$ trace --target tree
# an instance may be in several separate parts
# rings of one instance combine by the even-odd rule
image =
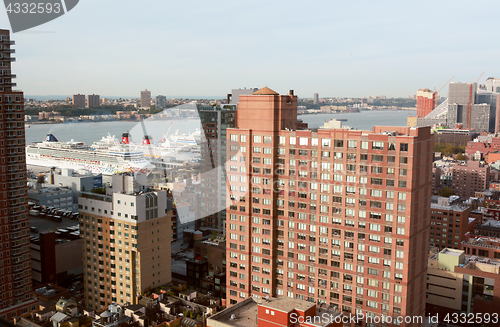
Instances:
[[[440,195],[444,197],[449,197],[454,194],[454,192],[452,188],[447,187],[443,187],[441,191]]]
[[[463,161],[461,160],[466,160],[466,159],[463,153],[458,153],[456,156],[456,160]]]

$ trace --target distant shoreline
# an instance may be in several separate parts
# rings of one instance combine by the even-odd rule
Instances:
[[[53,124],[57,124],[78,123],[83,123],[96,122],[94,123],[103,122],[139,122],[144,120],[157,121],[164,121],[179,120],[196,119],[199,117],[177,117],[161,118],[163,119],[149,117],[145,119],[113,119],[91,120],[87,119],[83,120],[79,120],[57,121],[52,120],[50,121],[25,121],[25,125],[34,125]]]

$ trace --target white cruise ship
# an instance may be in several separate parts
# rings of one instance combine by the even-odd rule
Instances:
[[[106,175],[111,175],[123,172],[140,172],[146,174],[152,171],[155,167],[145,157],[143,152],[133,151],[128,147],[116,143],[111,146],[94,149],[92,149],[85,143],[72,141],[68,142],[60,142],[52,134],[48,134],[45,141],[31,144],[26,147],[26,159],[28,165],[63,168],[82,169],[86,169],[94,173],[100,173]]]
[[[173,168],[180,166],[184,163],[196,163],[200,161],[201,152],[200,147],[197,142],[197,132],[189,135],[174,135],[170,137],[166,136],[154,145],[150,136],[145,135],[142,143],[134,143],[131,139],[130,133],[127,132],[122,134],[121,141],[114,136],[109,135],[95,142],[91,146],[91,150],[105,150],[115,146],[128,147],[131,152],[138,152],[143,153],[147,160],[149,160],[158,169]]]

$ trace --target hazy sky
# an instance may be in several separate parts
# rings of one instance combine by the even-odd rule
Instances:
[[[30,30],[14,34],[17,63],[12,64],[19,88],[29,95],[67,95],[76,93],[139,97],[140,90],[149,89],[154,97],[159,94],[174,96],[224,96],[233,88],[268,86],[282,94],[293,88],[299,97],[310,98],[316,91],[321,96],[361,97],[372,95],[400,96],[404,97],[414,94],[420,88],[440,88],[454,75],[454,81],[475,82],[484,70],[483,81],[489,76],[500,77],[500,45],[498,41],[500,1],[436,1],[292,1],[238,1],[82,0],[74,9],[60,18]],[[0,28],[11,28],[5,10],[0,9]],[[447,88],[439,95],[446,96]]]

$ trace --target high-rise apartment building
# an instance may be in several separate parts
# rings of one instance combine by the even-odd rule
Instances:
[[[297,121],[297,98],[292,91],[287,95],[281,95],[265,87],[251,95],[241,95],[236,118],[236,126],[227,130],[228,147],[239,144],[239,149],[228,153],[228,178],[231,182],[231,195],[236,202],[227,211],[227,303],[233,305],[248,297],[285,296],[333,306],[347,314],[365,313],[370,315],[409,316],[423,316],[425,309],[427,254],[429,239],[432,174],[433,141],[430,128],[374,127],[373,132],[343,129],[300,130]],[[403,322],[401,326],[421,326]]]
[[[137,304],[138,297],[149,288],[153,288],[171,282],[171,222],[172,212],[167,210],[167,191],[151,191],[139,185],[133,176],[123,175],[113,175],[112,186],[106,195],[83,192],[79,199],[80,224],[83,241],[83,256],[85,299],[86,306],[95,310],[103,308],[112,303],[128,304]]]
[[[433,197],[431,205],[431,218],[430,239],[430,243],[441,249],[446,248],[460,249],[461,244],[465,239],[469,227],[470,207],[468,206],[457,203],[449,203],[451,199],[444,197]]]
[[[87,95],[87,107],[91,108],[93,107],[97,107],[101,105],[100,100],[100,96],[98,95],[93,94],[91,95]]]
[[[436,108],[437,103],[437,99],[438,93],[432,91],[428,89],[421,89],[417,91],[417,117],[421,117],[422,118],[427,116],[430,112]]]
[[[466,198],[475,196],[475,193],[489,188],[490,176],[490,168],[489,166],[478,161],[474,161],[470,160],[465,163],[457,163],[450,169],[452,173],[452,188],[455,195]]]
[[[85,108],[86,104],[85,97],[85,95],[81,94],[76,94],[78,95],[73,95],[72,98],[73,105],[78,107],[79,108]]]
[[[141,108],[145,108],[149,109],[151,106],[151,91],[149,91],[146,89],[145,91],[141,91],[140,106]]]
[[[200,209],[201,209],[200,220],[197,221],[199,227],[207,227],[216,228],[220,230],[224,229],[226,218],[226,190],[227,186],[226,171],[226,130],[235,126],[236,105],[224,105],[207,108],[203,108],[199,110],[199,115],[204,135],[203,141],[201,145],[202,157],[202,168],[201,181],[202,193]]]
[[[30,238],[28,214],[26,171],[24,117],[24,103],[23,92],[11,90],[16,84],[11,79],[16,77],[11,70],[11,63],[16,60],[11,55],[15,51],[10,47],[16,43],[10,39],[9,30],[0,30],[0,161],[2,167],[0,183],[0,220],[0,318],[10,320],[23,314],[37,309],[37,300],[33,297],[30,246]]]
[[[165,109],[166,107],[166,96],[162,95],[158,95],[156,98],[156,108],[159,109]]]
[[[318,93],[314,93],[313,99],[313,103],[316,104],[320,103],[319,102],[319,95]]]

